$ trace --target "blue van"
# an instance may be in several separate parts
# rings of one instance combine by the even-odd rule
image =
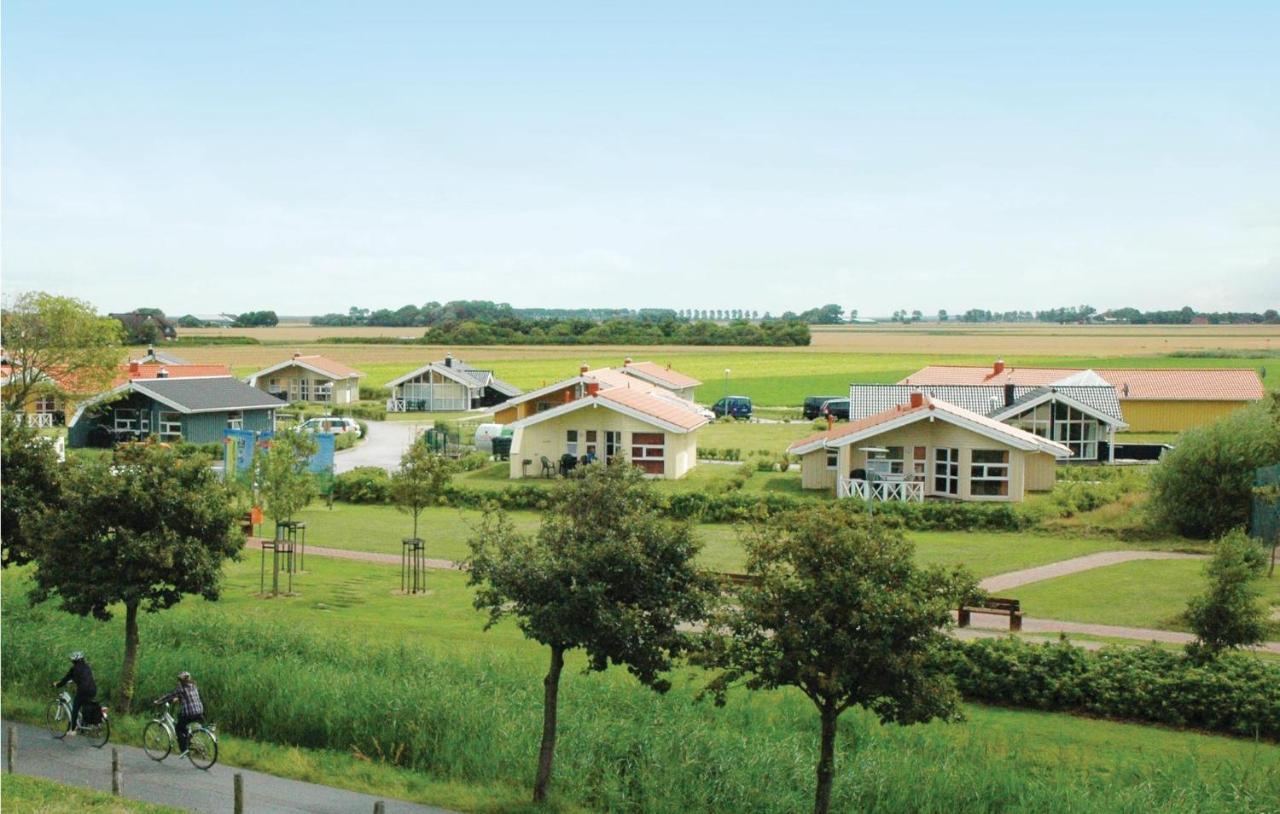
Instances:
[[[729,416],[739,419],[750,419],[752,415],[752,402],[750,398],[741,396],[729,396],[719,399],[711,408],[716,417]]]

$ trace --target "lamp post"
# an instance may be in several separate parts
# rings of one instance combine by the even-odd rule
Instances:
[[[868,509],[869,519],[873,519],[874,515],[874,477],[876,473],[870,466],[872,454],[887,454],[889,449],[882,447],[862,447],[858,449],[864,453],[865,463],[865,470],[867,475],[868,491]]]
[[[723,397],[727,399],[728,395],[728,383],[731,370],[730,368],[724,368],[724,382]]]

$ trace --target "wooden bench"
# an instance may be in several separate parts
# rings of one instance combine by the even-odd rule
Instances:
[[[971,619],[971,613],[979,613],[1009,616],[1009,630],[1014,632],[1022,630],[1022,614],[1019,600],[1010,598],[988,597],[982,604],[968,605],[962,605],[958,610],[958,625],[963,628],[969,626]]]

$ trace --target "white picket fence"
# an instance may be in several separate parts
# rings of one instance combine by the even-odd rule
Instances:
[[[841,498],[858,497],[865,500],[922,502],[924,498],[924,483],[919,481],[895,480],[887,480],[839,479],[837,486],[837,496]]]

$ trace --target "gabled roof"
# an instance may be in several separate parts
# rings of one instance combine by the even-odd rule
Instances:
[[[1007,411],[1005,386],[989,385],[937,385],[933,386],[852,384],[850,388],[850,420],[855,420],[879,413],[891,407],[909,402],[911,392],[922,392],[931,397],[982,414],[998,418],[1017,413]],[[1114,386],[1104,383],[1100,385],[1080,385],[1045,387],[1033,387],[1014,385],[1013,403],[1029,407],[1029,401],[1034,399],[1036,404],[1044,402],[1043,394],[1057,394],[1059,399],[1108,424],[1118,425],[1125,424]]]
[[[1068,447],[1014,427],[980,414],[925,395],[919,406],[899,405],[877,414],[812,435],[791,444],[787,451],[793,454],[805,454],[821,449],[848,445],[918,421],[938,419],[974,432],[1011,447],[1025,451],[1044,452],[1059,457],[1068,457],[1072,454]]]
[[[702,382],[692,377],[671,369],[670,365],[664,366],[648,361],[636,362],[627,360],[619,371],[625,374],[630,375],[666,388],[676,390],[699,386]]]
[[[129,380],[80,404],[69,424],[77,423],[85,411],[92,406],[131,392],[145,395],[174,410],[186,414],[212,412],[275,409],[283,406],[280,400],[231,376],[222,376]]]
[[[1046,387],[1030,389],[1008,405],[987,414],[990,418],[1005,421],[1041,404],[1048,402],[1063,403],[1101,422],[1121,430],[1129,426],[1120,415],[1120,410],[1114,387],[1108,385],[1104,387],[1081,386],[1077,387]]]
[[[153,379],[167,378],[218,377],[231,375],[230,366],[219,364],[183,364],[149,363],[135,365],[131,363],[119,366],[119,373],[114,377],[113,386],[128,380]]]
[[[255,385],[258,378],[291,366],[298,366],[323,376],[338,380],[363,377],[363,373],[331,359],[318,355],[296,355],[289,359],[258,371],[249,377],[248,384]]]
[[[157,363],[169,365],[186,365],[190,363],[180,357],[161,351],[157,351],[154,347],[150,347],[146,354],[136,359],[131,359],[130,362],[147,363]]]
[[[1265,389],[1256,372],[1250,369],[1213,368],[1205,369],[1171,368],[1143,369],[1111,368],[1093,370],[1094,375],[1115,387],[1121,400],[1183,400],[1250,401],[1265,397]],[[990,384],[1001,385],[1008,383],[1032,387],[1075,384],[1089,372],[1078,369],[1004,366],[998,363],[992,366],[963,366],[931,365],[917,371],[898,383],[921,386]]]
[[[611,388],[598,391],[596,395],[588,395],[538,413],[512,423],[510,428],[521,429],[579,410],[589,408],[605,408],[636,419],[666,431],[683,434],[697,429],[707,423],[707,418],[684,405],[689,403],[677,397],[665,398],[638,389]]]
[[[519,396],[523,391],[512,385],[495,377],[491,371],[470,366],[457,359],[432,362],[388,382],[387,387],[394,387],[405,383],[429,371],[434,371],[465,386],[476,388],[490,388],[509,397]]]

